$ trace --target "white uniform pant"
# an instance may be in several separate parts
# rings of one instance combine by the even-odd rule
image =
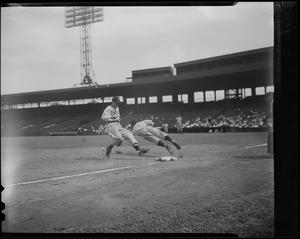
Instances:
[[[113,122],[115,123],[108,123],[107,126],[107,132],[113,139],[111,143],[112,146],[116,146],[119,142],[124,140],[125,139],[132,145],[138,143],[137,141],[131,132],[127,129],[121,126],[121,124],[117,122]]]
[[[160,129],[152,127],[153,126],[146,126],[137,132],[137,135],[147,140],[156,144],[157,145],[160,140],[164,140],[167,135],[167,134],[161,131]]]
[[[177,132],[181,132],[182,130],[182,124],[180,123],[176,123],[177,131]]]

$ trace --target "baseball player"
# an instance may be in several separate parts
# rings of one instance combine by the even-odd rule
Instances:
[[[120,100],[118,96],[116,96],[112,98],[112,103],[108,106],[105,109],[102,115],[102,121],[103,119],[106,123],[106,128],[107,134],[109,134],[112,138],[113,139],[109,146],[106,149],[106,157],[109,158],[110,156],[111,151],[114,146],[119,146],[123,143],[121,142],[126,139],[133,147],[138,153],[141,156],[146,153],[147,153],[149,149],[141,149],[139,146],[137,141],[133,135],[131,131],[123,127],[120,123],[120,118],[119,107]]]
[[[166,133],[168,133],[168,126],[170,126],[166,123],[163,123],[162,126],[163,131]]]
[[[138,122],[134,120],[131,121],[132,131],[133,135],[137,135],[149,141],[154,143],[159,146],[166,148],[172,156],[173,153],[169,145],[165,144],[162,140],[166,140],[169,141],[180,151],[181,147],[177,142],[172,139],[171,139],[169,135],[161,131],[160,129],[153,127],[154,124],[152,120],[145,120]]]
[[[176,117],[175,121],[176,119],[176,124],[177,132],[182,134],[183,133],[182,128],[182,119],[180,115],[177,117]]]
[[[99,125],[97,132],[97,135],[101,135],[104,134],[106,129],[105,129],[103,125]]]

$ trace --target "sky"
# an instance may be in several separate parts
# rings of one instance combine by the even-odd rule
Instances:
[[[124,7],[120,6],[104,7],[104,21],[91,24],[92,60],[93,70],[98,84],[102,85],[127,82],[133,70],[137,70],[170,66],[174,67],[174,64],[245,51],[266,47],[274,46],[273,2],[239,2],[233,6],[164,6],[148,7],[144,6]],[[81,82],[80,65],[80,27],[64,28],[64,7],[1,7],[1,95],[19,93],[70,88]]]

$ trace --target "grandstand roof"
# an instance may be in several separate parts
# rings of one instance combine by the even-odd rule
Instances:
[[[165,76],[146,78],[140,81],[125,83],[112,84],[88,87],[70,88],[54,90],[33,92],[15,94],[1,95],[2,104],[17,104],[45,102],[65,100],[88,99],[114,96],[119,95],[127,98],[179,94],[185,94],[200,91],[219,90],[245,88],[253,88],[261,86],[268,86],[273,85],[273,66],[272,62],[261,62],[259,63],[219,68],[200,72],[193,72],[171,76]],[[240,55],[244,55],[266,51],[272,51],[273,47],[228,55],[213,58],[216,59]],[[176,66],[183,64],[190,64],[190,62],[176,64]],[[203,60],[211,60],[211,58]]]
[[[208,58],[197,60],[185,62],[179,63],[174,64],[175,67],[190,65],[197,63],[211,62],[214,61],[236,57],[243,56],[247,56],[260,53],[269,53],[273,52],[273,47],[266,47],[264,48],[263,48],[252,50],[241,52],[229,54],[218,56]]]
[[[169,66],[166,66],[168,67],[161,67],[155,68],[145,69],[137,70],[133,70],[132,73],[137,73],[148,72],[160,70],[169,70],[173,67]]]

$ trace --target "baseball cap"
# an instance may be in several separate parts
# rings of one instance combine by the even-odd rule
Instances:
[[[131,126],[134,126],[136,124],[136,120],[131,120]]]
[[[112,99],[112,102],[116,102],[120,103],[120,100],[118,96],[114,96]]]

